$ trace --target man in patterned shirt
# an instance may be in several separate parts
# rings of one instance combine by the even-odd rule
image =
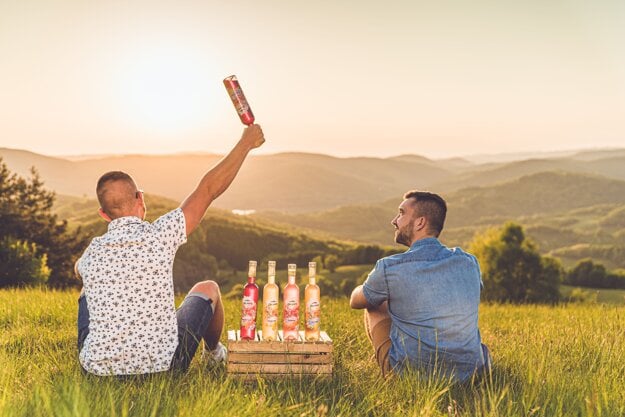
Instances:
[[[259,125],[251,125],[244,130],[241,138],[229,154],[205,174],[196,188],[182,203],[180,207],[162,216],[152,223],[144,221],[146,210],[143,193],[128,174],[118,171],[108,172],[99,179],[96,191],[100,205],[99,214],[109,223],[107,233],[93,240],[76,264],[76,273],[83,281],[83,291],[79,299],[78,330],[79,361],[84,370],[97,375],[128,375],[145,374],[170,370],[186,371],[202,339],[212,360],[225,360],[225,348],[219,342],[224,323],[224,313],[218,284],[213,281],[201,281],[194,286],[177,311],[174,304],[173,264],[176,251],[199,224],[211,202],[226,190],[234,179],[247,155],[253,149],[262,145],[265,137]]]

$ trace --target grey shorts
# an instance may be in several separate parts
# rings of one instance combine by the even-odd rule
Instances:
[[[187,295],[179,307],[176,312],[178,325],[178,346],[172,359],[171,370],[181,371],[185,372],[189,367],[191,361],[213,317],[214,311],[214,306],[212,300],[206,297],[204,294],[195,292]],[[79,304],[77,325],[78,329],[78,352],[82,349],[85,340],[89,332],[89,314],[86,297],[83,295],[79,297],[78,304]]]

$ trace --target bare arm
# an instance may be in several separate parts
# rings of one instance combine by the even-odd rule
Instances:
[[[259,125],[251,125],[244,130],[241,138],[232,150],[218,163],[205,174],[196,188],[183,202],[180,206],[184,214],[186,223],[186,234],[190,235],[199,224],[210,204],[229,187],[239,170],[249,151],[262,145],[265,141],[262,130]]]
[[[75,275],[78,280],[82,281],[82,277],[81,277],[79,272],[78,269],[78,262],[77,260],[74,266],[74,269]],[[81,291],[80,296],[84,295],[84,285],[81,289]]]
[[[353,291],[351,295],[350,302],[350,306],[352,309],[356,309],[375,308],[368,303],[363,291],[363,285],[358,285]]]

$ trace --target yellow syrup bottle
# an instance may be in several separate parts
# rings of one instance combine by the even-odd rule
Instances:
[[[275,273],[276,261],[268,261],[268,281],[263,288],[263,309],[262,332],[262,339],[264,340],[273,341],[278,339],[278,310],[279,288],[275,283]]]
[[[308,341],[318,341],[320,337],[320,289],[316,282],[316,262],[309,262],[309,282],[305,289],[305,339]]]

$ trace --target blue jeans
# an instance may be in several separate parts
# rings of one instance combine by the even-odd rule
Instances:
[[[178,326],[178,345],[171,362],[171,370],[186,372],[195,353],[213,317],[213,302],[203,294],[195,292],[187,295],[180,306],[176,311]],[[79,353],[82,348],[85,340],[89,332],[89,314],[86,297],[83,294],[78,301],[79,306],[77,323],[78,331],[77,345]]]

